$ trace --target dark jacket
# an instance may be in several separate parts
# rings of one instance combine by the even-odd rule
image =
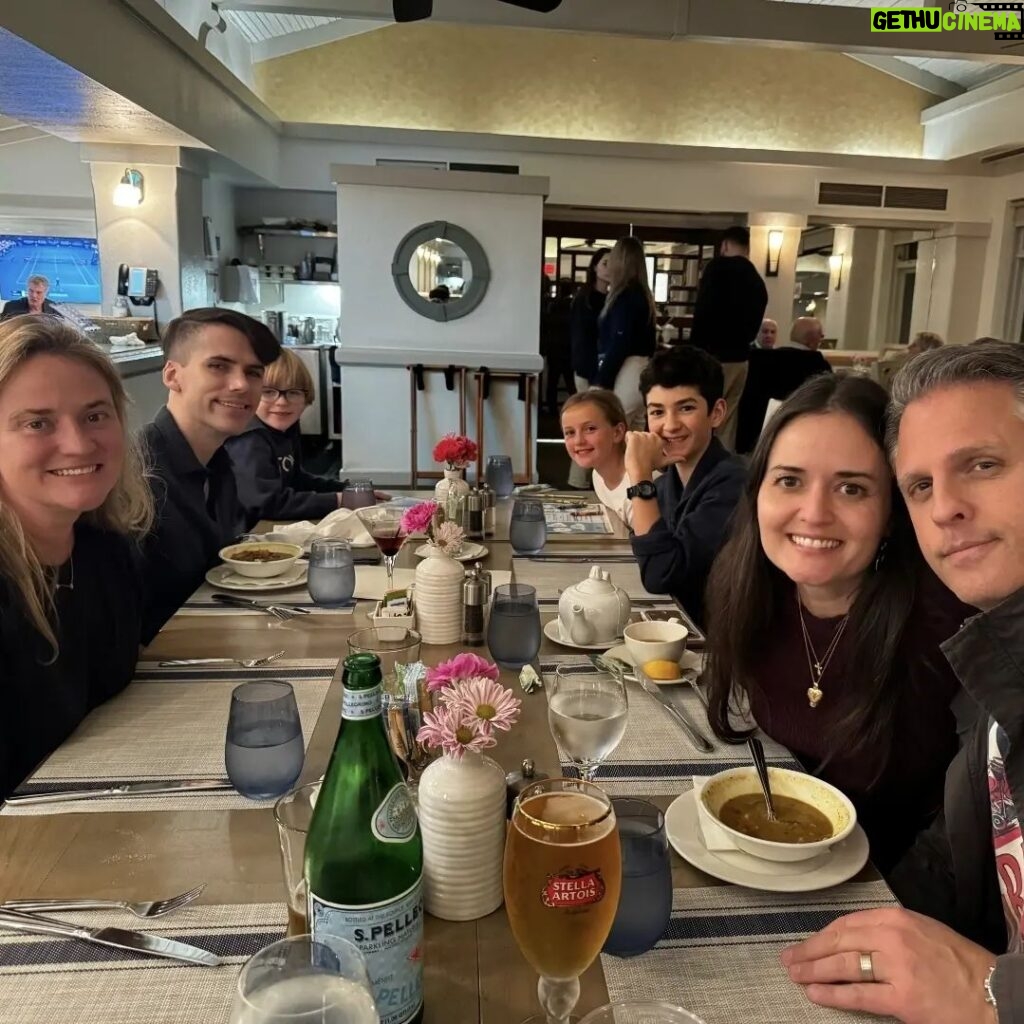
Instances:
[[[698,624],[703,624],[704,591],[712,562],[727,538],[729,522],[745,486],[746,470],[742,462],[727,451],[718,439],[713,437],[685,487],[675,469],[670,467],[655,483],[661,518],[648,534],[631,536],[632,549],[639,562],[643,586],[652,594],[672,594]]]
[[[991,611],[971,618],[960,632],[941,647],[968,693],[982,709],[973,729],[947,773],[943,815],[920,838],[889,879],[896,896],[909,908],[936,918],[969,939],[998,954],[1006,950],[1007,935],[996,871],[987,767],[990,720],[998,722],[1008,735],[1009,747],[1005,762],[1006,774],[1018,820],[1024,820],[1024,589]],[[993,981],[1000,1024],[1024,1024],[1024,955],[1001,955]]]
[[[247,517],[239,501],[230,457],[221,447],[205,466],[199,461],[166,406],[158,412],[153,422],[143,428],[141,437],[149,457],[152,474],[151,484],[156,508],[156,523],[142,544],[141,567],[144,598],[142,641],[148,644],[164,624],[203,582],[205,572],[219,562],[218,552],[257,521]]]
[[[604,306],[606,295],[590,287],[584,287],[574,296],[570,317],[571,356],[573,374],[591,382],[595,381],[597,377],[599,338],[599,315]]]
[[[13,299],[6,302],[0,315],[0,321],[2,321],[18,316],[30,313],[28,298],[21,298],[19,299]],[[56,306],[44,298],[42,309],[42,314],[59,315],[59,311]]]
[[[616,378],[626,359],[631,356],[649,357],[654,353],[656,345],[656,330],[645,292],[641,286],[634,284],[624,290],[616,299],[612,306],[599,320],[599,355],[596,381],[591,381],[604,388],[614,389]]]
[[[739,363],[748,361],[751,343],[758,335],[767,305],[768,298],[765,283],[750,260],[743,256],[719,256],[712,259],[705,268],[699,283],[689,343],[706,350],[723,363]]]
[[[337,493],[343,490],[346,483],[312,474],[304,470],[301,460],[301,432],[298,422],[282,433],[257,418],[243,434],[227,440],[225,447],[231,458],[239,498],[250,522],[261,518],[281,520],[321,519],[338,507]]]

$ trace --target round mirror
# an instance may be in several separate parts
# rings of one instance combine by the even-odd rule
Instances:
[[[457,226],[442,221],[417,227],[405,236],[395,252],[392,273],[399,293],[410,308],[422,315],[443,322],[465,316],[479,305],[485,294],[489,278],[489,266],[482,248],[473,236]]]

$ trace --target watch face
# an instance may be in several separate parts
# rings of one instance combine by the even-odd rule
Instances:
[[[641,482],[627,489],[627,496],[632,497],[638,497],[642,499],[651,499],[656,497],[656,488],[652,481],[641,481]]]

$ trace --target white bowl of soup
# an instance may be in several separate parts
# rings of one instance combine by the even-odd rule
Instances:
[[[698,801],[698,813],[722,829],[740,851],[765,860],[790,863],[813,859],[848,837],[856,826],[856,811],[851,801],[840,791],[822,780],[802,772],[769,766],[768,771],[778,822],[768,822],[764,799],[755,768],[751,766],[726,770],[710,778],[705,784]]]
[[[298,545],[277,541],[250,541],[224,547],[218,555],[235,572],[240,575],[252,578],[269,578],[283,574],[292,567],[303,553],[303,549]]]

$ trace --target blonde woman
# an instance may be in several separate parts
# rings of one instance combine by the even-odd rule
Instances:
[[[0,800],[4,800],[34,767],[54,750],[92,709],[125,687],[132,677],[139,649],[142,594],[133,562],[132,540],[149,530],[154,513],[139,454],[128,437],[125,413],[127,399],[119,374],[107,356],[63,320],[45,315],[24,315],[0,324],[0,659],[2,666],[4,713],[0,717]]]
[[[643,429],[645,424],[644,403],[639,388],[639,376],[656,347],[655,304],[648,282],[644,251],[641,241],[631,236],[619,240],[609,254],[608,265],[610,288],[599,321],[599,360],[595,385],[614,391],[622,403],[630,429]]]

